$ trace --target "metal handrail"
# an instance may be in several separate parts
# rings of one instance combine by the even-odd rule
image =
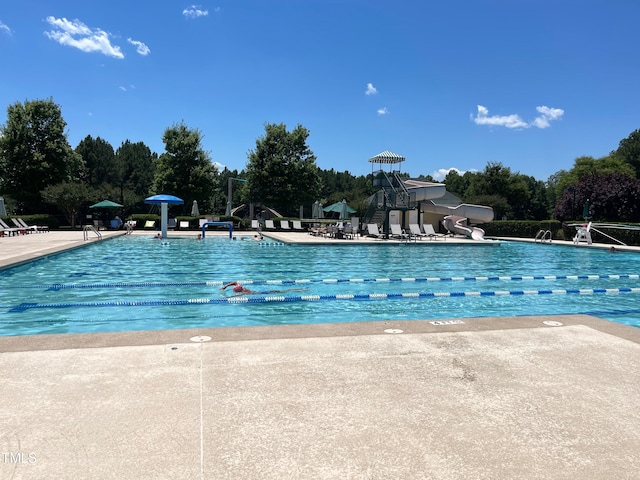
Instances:
[[[552,234],[550,230],[543,230],[541,229],[536,235],[534,241],[536,242],[540,241],[541,242],[546,242],[544,241],[551,242],[552,240]]]
[[[83,236],[85,241],[86,241],[90,238],[89,237],[88,231],[93,231],[97,236],[99,240],[102,240],[102,236],[100,232],[92,225],[85,225],[83,228]]]

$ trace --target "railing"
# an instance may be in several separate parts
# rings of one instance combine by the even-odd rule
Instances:
[[[550,230],[540,230],[536,235],[534,241],[536,242],[540,241],[541,242],[549,242],[549,244],[552,240],[552,234]]]
[[[90,231],[94,232],[97,236],[100,241],[102,238],[102,236],[100,232],[92,225],[85,225],[83,228],[83,237],[86,242],[89,238],[89,231]]]

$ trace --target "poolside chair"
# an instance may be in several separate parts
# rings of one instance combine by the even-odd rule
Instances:
[[[11,220],[15,227],[18,228],[21,233],[27,233],[36,232],[37,230],[35,226],[32,226],[22,225],[18,222],[16,218],[11,218]]]
[[[177,221],[175,218],[171,218],[167,220],[167,228],[169,229],[173,229],[175,230],[177,226]]]
[[[46,232],[50,231],[48,226],[36,225],[28,225],[22,218],[18,218],[14,220],[20,225],[25,228],[32,228],[36,230],[34,231],[41,232]]]
[[[188,230],[190,227],[190,222],[188,221],[184,221],[184,220],[179,222],[179,228],[182,229]]]
[[[2,228],[3,232],[11,235],[15,235],[21,233],[26,233],[26,230],[23,228],[11,227],[5,223],[1,218],[0,221],[0,228]]]
[[[299,221],[294,220],[293,222],[292,220],[293,230],[298,230],[303,231],[304,229],[302,226],[301,221],[297,220]]]
[[[275,230],[274,220],[265,220],[265,228],[271,230]]]
[[[356,236],[360,235],[360,218],[358,217],[351,217],[350,223],[351,225],[353,235]]]
[[[147,220],[145,223],[144,228],[147,229],[155,229],[156,220]]]
[[[368,224],[367,226],[368,236],[371,237],[379,238],[383,238],[383,235],[379,232],[378,225],[376,224]]]
[[[420,226],[417,224],[411,224],[409,225],[410,229],[410,234],[418,239],[422,239],[425,236],[420,229]]]
[[[399,224],[390,224],[391,235],[390,233],[391,238],[400,239],[407,239],[409,238],[409,234],[405,233],[404,231]]]
[[[285,220],[281,220],[283,221],[280,221],[280,226],[282,230],[291,230],[291,228],[289,224],[289,221]]]
[[[441,238],[446,241],[446,235],[438,233],[436,233],[432,224],[423,224],[424,234],[429,237],[430,240],[435,239]]]
[[[255,219],[251,221],[251,228],[255,230],[259,230],[260,229],[260,225],[258,220]]]

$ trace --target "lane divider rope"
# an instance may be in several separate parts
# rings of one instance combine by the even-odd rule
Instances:
[[[472,281],[476,282],[509,281],[530,281],[587,280],[618,280],[622,279],[633,280],[640,280],[640,274],[595,274],[591,275],[524,275],[502,276],[420,277],[376,278],[343,278],[280,280],[244,280],[239,283],[249,285],[290,285],[316,283],[361,283],[444,282]],[[6,287],[14,289],[41,289],[45,290],[119,288],[155,288],[166,287],[203,286],[218,287],[227,282],[220,281],[191,281],[189,282],[113,282],[82,284],[18,285]]]
[[[245,304],[279,302],[305,302],[351,300],[378,300],[412,298],[430,299],[448,297],[512,296],[535,295],[585,295],[631,293],[640,293],[640,287],[622,287],[618,288],[562,289],[527,290],[508,290],[457,292],[420,292],[398,293],[348,294],[326,295],[298,295],[294,296],[274,295],[247,295],[217,298],[204,298],[161,300],[141,300],[51,303],[23,303],[9,308],[9,312],[19,312],[34,309],[48,309],[94,307],[174,306],[179,305],[202,304]]]

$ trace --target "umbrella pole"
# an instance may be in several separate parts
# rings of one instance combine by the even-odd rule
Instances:
[[[164,202],[162,203],[161,204],[161,231],[162,239],[166,239],[167,237],[168,212],[168,204]]]

